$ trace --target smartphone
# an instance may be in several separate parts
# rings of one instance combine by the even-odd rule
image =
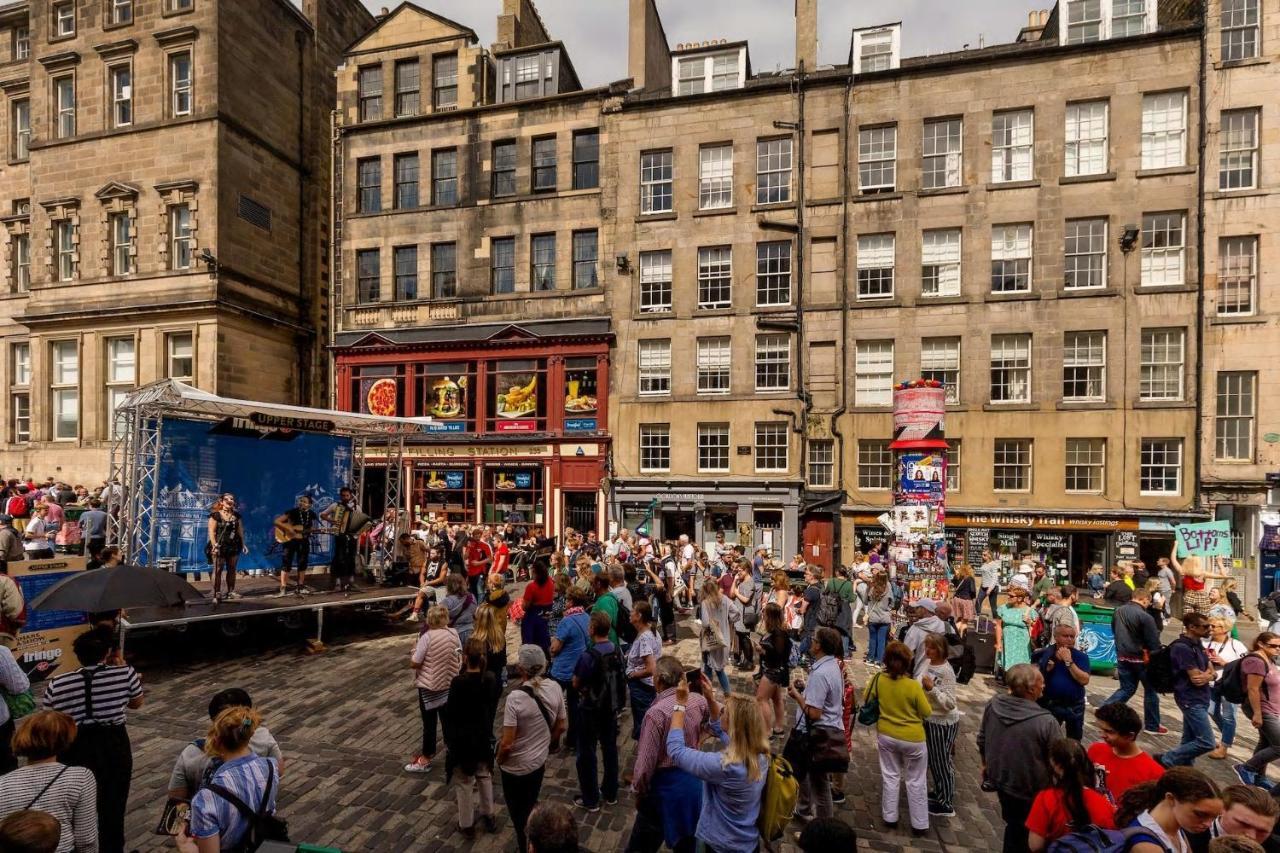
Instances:
[[[685,676],[688,683],[690,692],[701,694],[702,690],[701,680],[702,674],[699,668],[694,668],[686,671]]]

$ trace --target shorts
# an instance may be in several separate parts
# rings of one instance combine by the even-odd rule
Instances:
[[[762,674],[771,682],[784,688],[789,685],[790,681],[789,667],[765,667]]]

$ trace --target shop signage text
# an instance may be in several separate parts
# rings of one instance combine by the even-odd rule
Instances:
[[[405,457],[462,458],[478,458],[535,457],[544,457],[553,455],[551,445],[496,445],[476,444],[465,446],[448,445],[438,446],[425,445],[405,447]]]
[[[250,415],[251,422],[256,426],[274,429],[325,433],[332,432],[335,428],[334,422],[330,420],[311,418],[300,418],[253,411]]]
[[[424,426],[424,431],[430,433],[460,433],[466,431],[466,421],[437,421]]]
[[[998,528],[1055,529],[1064,530],[1117,530],[1138,528],[1136,520],[1127,520],[1107,518],[1051,516],[1028,516],[1005,514],[977,515],[957,516],[949,515],[947,521],[948,525],[969,526],[978,526]]]

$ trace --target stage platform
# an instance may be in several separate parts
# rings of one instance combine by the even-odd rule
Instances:
[[[129,631],[179,627],[208,622],[222,622],[228,627],[237,620],[241,627],[249,620],[275,617],[299,627],[302,616],[309,612],[317,615],[316,641],[323,641],[324,614],[326,610],[342,608],[392,611],[413,600],[417,592],[416,586],[380,586],[369,580],[359,580],[355,591],[349,593],[333,592],[331,578],[326,574],[308,574],[307,579],[312,595],[296,595],[292,591],[284,597],[277,597],[279,579],[271,576],[240,576],[235,587],[241,598],[213,603],[211,581],[196,581],[192,584],[208,597],[203,601],[190,602],[183,606],[136,608],[126,610],[121,630],[123,640]]]

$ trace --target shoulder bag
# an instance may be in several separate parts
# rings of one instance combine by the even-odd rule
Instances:
[[[862,725],[873,726],[877,724],[880,716],[880,712],[878,696],[878,682],[882,673],[876,673],[873,677],[864,694],[863,702],[857,712],[857,722]]]

